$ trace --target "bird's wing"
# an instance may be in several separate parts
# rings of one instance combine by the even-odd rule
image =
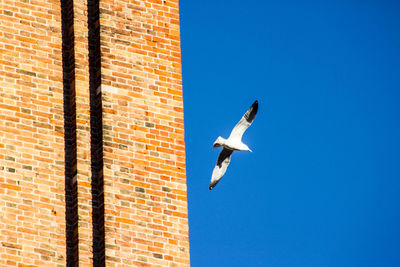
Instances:
[[[241,140],[243,134],[253,121],[257,113],[258,109],[258,101],[256,100],[249,109],[243,116],[233,129],[228,139],[232,139]]]
[[[223,148],[219,155],[216,166],[215,167],[212,174],[212,178],[209,186],[209,190],[211,190],[219,181],[225,173],[228,166],[230,162],[231,156],[231,155],[233,151],[229,149]]]

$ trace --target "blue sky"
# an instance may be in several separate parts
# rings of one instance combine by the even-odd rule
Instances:
[[[204,0],[200,1],[181,0],[180,4],[184,97],[191,260],[192,266],[291,266],[325,266],[400,266],[400,3],[396,1],[273,1],[260,0],[240,1]],[[256,98],[259,102],[259,112],[253,124],[246,132],[243,139],[254,152],[235,152],[225,176],[211,192],[207,189],[220,149],[212,149],[212,144],[218,136],[228,137],[232,128]]]

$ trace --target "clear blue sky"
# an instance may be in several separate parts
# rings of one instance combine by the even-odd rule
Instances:
[[[332,1],[204,0],[200,1],[180,0],[183,73],[191,259],[192,267],[215,266],[323,267],[336,266],[373,266],[400,267],[400,5],[400,1]],[[228,137],[232,128],[256,98],[260,104],[257,118],[242,138],[254,152],[235,152],[226,174],[212,192],[207,189],[220,149],[212,149],[212,144],[218,136]]]

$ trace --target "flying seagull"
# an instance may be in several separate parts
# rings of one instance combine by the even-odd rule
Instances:
[[[211,181],[209,187],[209,191],[216,186],[216,185],[225,173],[230,161],[232,153],[236,150],[243,151],[243,150],[252,152],[246,144],[241,141],[243,134],[253,121],[257,113],[258,107],[258,101],[256,100],[249,109],[243,116],[233,129],[228,139],[225,139],[220,136],[216,140],[213,145],[213,148],[223,146],[223,148],[219,155],[216,165],[213,171]]]

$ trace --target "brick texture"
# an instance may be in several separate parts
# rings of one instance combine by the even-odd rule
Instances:
[[[178,0],[0,0],[0,266],[189,266],[188,214],[187,208],[184,131]]]
[[[128,265],[149,266],[189,266],[188,222],[186,188],[182,91],[178,1],[163,1],[159,0],[145,1],[116,1],[108,0],[100,2],[102,82],[104,136],[104,173],[106,244],[106,258],[107,266],[124,266]]]
[[[28,1],[0,0],[0,7],[0,266],[55,266],[65,263],[66,256],[65,221],[65,186],[63,89],[61,14],[61,8],[58,1],[44,0],[38,1],[32,0]]]

